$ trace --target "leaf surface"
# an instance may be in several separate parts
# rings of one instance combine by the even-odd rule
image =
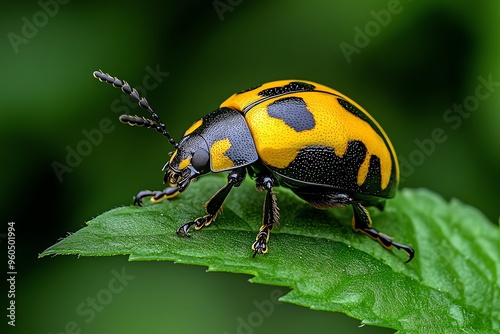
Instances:
[[[204,214],[203,203],[224,184],[225,179],[217,176],[208,176],[192,184],[186,192],[172,200],[140,207],[129,206],[113,209],[89,221],[85,227],[45,250],[39,257],[56,254],[71,254],[89,256],[129,255],[130,261],[161,260],[208,266],[209,270],[252,274],[252,282],[290,287],[291,291],[280,300],[316,309],[343,312],[368,324],[392,328],[404,332],[491,332],[500,330],[500,233],[498,227],[489,222],[479,211],[456,200],[447,203],[439,196],[427,190],[404,189],[393,199],[388,201],[385,210],[370,209],[375,228],[414,248],[417,254],[411,263],[405,264],[406,253],[396,250],[386,250],[362,234],[354,233],[350,226],[352,211],[350,207],[325,211],[315,209],[299,199],[288,189],[276,188],[281,217],[281,228],[272,230],[268,254],[253,258],[251,247],[260,226],[264,194],[256,192],[252,180],[247,180],[238,188],[233,189],[226,202],[223,211],[211,226],[192,232],[191,239],[175,235],[178,226]]]

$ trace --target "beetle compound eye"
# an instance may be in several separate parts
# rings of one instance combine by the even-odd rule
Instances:
[[[203,171],[207,165],[209,161],[209,156],[208,152],[202,149],[198,149],[193,155],[191,162],[192,166],[198,171]]]

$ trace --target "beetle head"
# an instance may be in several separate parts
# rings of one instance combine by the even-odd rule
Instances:
[[[168,184],[171,189],[177,192],[182,192],[187,188],[191,181],[196,179],[199,176],[205,174],[210,171],[210,156],[208,152],[208,145],[202,136],[198,134],[191,134],[184,137],[178,144],[175,151],[171,155],[170,161],[166,163],[163,169],[165,172],[164,182]]]

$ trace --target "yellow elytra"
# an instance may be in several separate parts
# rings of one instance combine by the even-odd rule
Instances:
[[[281,80],[267,83],[250,90],[235,94],[222,103],[221,106],[241,111],[245,116],[253,137],[259,158],[269,167],[279,169],[286,169],[298,155],[299,151],[307,147],[316,146],[331,147],[338,157],[343,158],[350,141],[359,141],[368,149],[357,171],[356,185],[361,186],[366,180],[370,167],[370,158],[375,155],[380,161],[380,190],[385,191],[392,179],[391,187],[397,188],[399,177],[399,168],[393,146],[386,134],[374,118],[355,102],[346,96],[326,86],[309,81],[299,80]],[[299,110],[298,106],[292,103],[293,98],[304,101],[305,106],[304,117],[309,111],[312,121],[310,126],[296,126],[306,123],[305,117],[289,118],[288,122],[278,115],[270,116],[269,108],[278,102],[283,100],[282,114]],[[278,87],[285,87],[294,83],[311,88],[302,90],[284,89],[280,91]],[[311,178],[310,182],[318,182],[318,179]],[[323,164],[320,160],[310,164]],[[343,106],[339,99],[346,102]],[[263,90],[269,92],[262,95]],[[303,168],[309,168],[302,163]]]

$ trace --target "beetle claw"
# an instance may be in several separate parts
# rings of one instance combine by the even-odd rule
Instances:
[[[133,203],[134,206],[141,206],[141,207],[143,206],[142,199],[142,198],[137,197],[139,196],[134,196]]]
[[[404,250],[409,256],[408,260],[404,262],[406,263],[410,262],[413,258],[414,256],[414,252],[413,248],[407,245],[402,244],[394,242],[392,242],[392,246],[393,246],[400,250]]]
[[[253,257],[256,258],[254,257],[258,254],[263,254],[267,253],[267,245],[264,241],[264,243],[257,241],[252,245],[252,248],[254,251]]]
[[[189,231],[189,228],[196,222],[189,222],[179,226],[179,227],[176,232],[177,235],[188,237],[192,237],[191,236],[188,231]]]
[[[139,206],[143,206],[143,198],[150,196],[155,196],[156,192],[148,191],[150,190],[146,190],[138,193],[134,198],[133,204]]]
[[[252,250],[254,250],[253,258],[254,257],[258,254],[264,254],[268,252],[267,242],[268,240],[268,234],[264,232],[261,231],[257,236],[256,241],[252,244]]]

